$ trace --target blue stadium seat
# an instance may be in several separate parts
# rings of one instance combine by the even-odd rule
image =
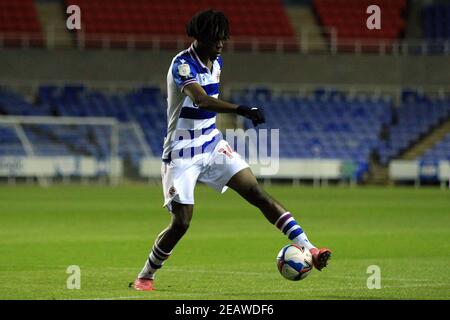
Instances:
[[[448,134],[445,136],[428,150],[418,159],[421,160],[426,161],[432,160],[436,161],[443,160],[450,160],[450,134]]]

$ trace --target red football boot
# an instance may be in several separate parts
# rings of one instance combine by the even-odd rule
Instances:
[[[130,287],[134,288],[135,290],[142,291],[154,291],[155,289],[153,286],[153,279],[139,278],[138,278],[133,282],[135,283],[130,283]]]
[[[321,248],[320,250],[316,248],[311,248],[310,251],[312,255],[314,267],[320,271],[325,267],[327,266],[328,262],[328,261],[331,257],[331,252],[329,249],[325,248]]]

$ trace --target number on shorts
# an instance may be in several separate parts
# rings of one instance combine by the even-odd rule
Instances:
[[[232,152],[233,154],[233,151],[229,145],[228,144],[224,147],[226,148],[221,148],[217,151],[220,153],[221,153],[225,154],[228,158],[232,159],[233,157]]]

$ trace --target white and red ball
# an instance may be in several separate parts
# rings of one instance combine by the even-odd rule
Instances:
[[[305,248],[295,244],[290,244],[283,247],[280,251],[277,256],[277,266],[280,273],[283,277],[289,280],[293,281],[297,281],[301,280],[305,278],[309,275],[312,270],[313,266],[312,257],[311,253]]]

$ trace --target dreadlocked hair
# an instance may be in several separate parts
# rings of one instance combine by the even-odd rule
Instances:
[[[222,40],[227,40],[230,34],[229,29],[229,25],[227,17],[225,16],[223,12],[212,9],[210,9],[203,11],[199,12],[193,16],[191,20],[187,23],[186,28],[186,32],[188,36],[201,41],[206,42],[212,42]]]

